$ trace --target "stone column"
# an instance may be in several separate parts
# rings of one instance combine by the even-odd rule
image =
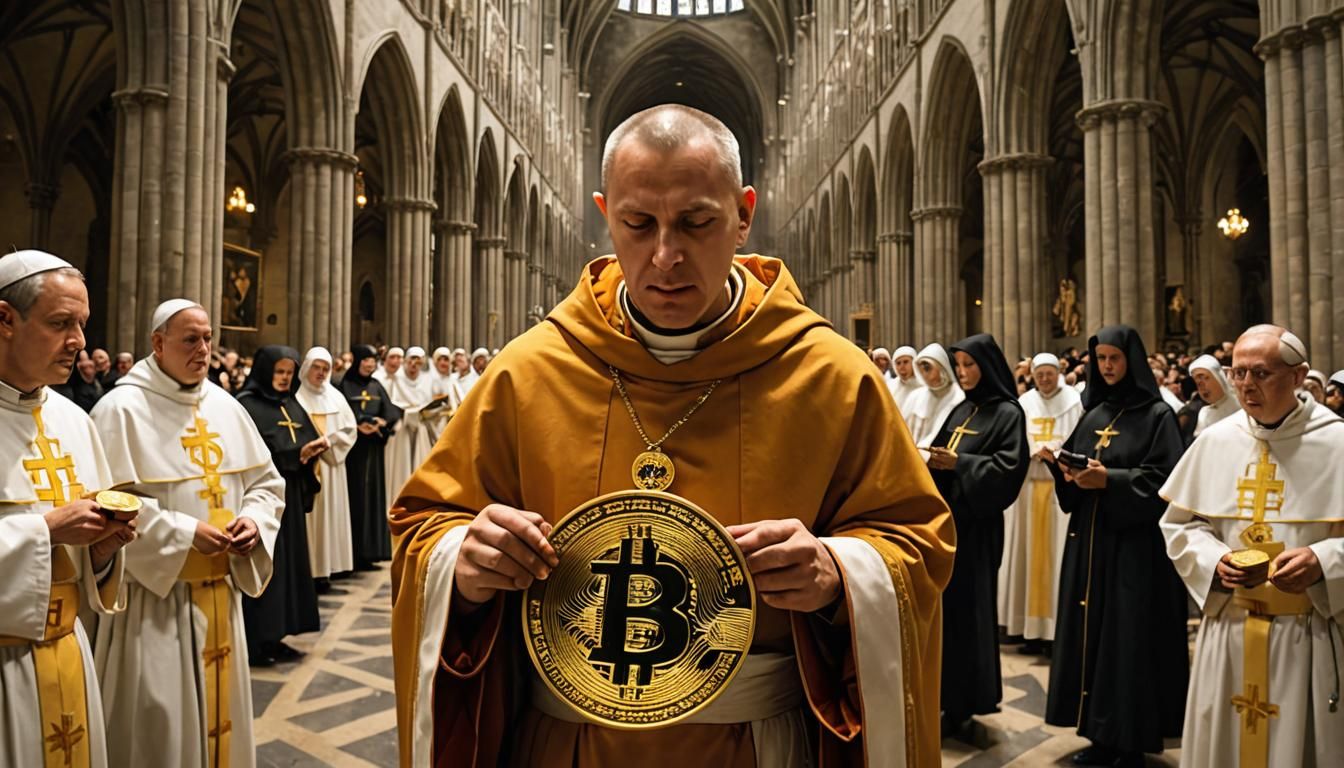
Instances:
[[[964,323],[959,311],[962,304],[959,298],[959,224],[962,209],[958,205],[935,205],[916,209],[910,213],[916,229],[916,246],[913,275],[914,319],[914,344],[923,346],[935,341],[946,344],[958,339]]]
[[[1086,222],[1086,270],[1085,335],[1107,324],[1124,323],[1137,329],[1151,349],[1156,347],[1159,331],[1158,316],[1160,300],[1154,238],[1151,127],[1165,108],[1159,103],[1141,100],[1112,100],[1093,104],[1080,111],[1077,120],[1084,134]]]
[[[848,299],[851,308],[859,308],[865,305],[873,307],[875,300],[876,265],[877,253],[874,249],[861,248],[849,250],[848,278],[849,282]]]
[[[525,324],[527,281],[527,254],[521,250],[507,249],[504,253],[506,264],[505,270],[506,294],[504,322],[504,343],[520,333]]]
[[[1209,252],[1201,259],[1201,252],[1207,244],[1203,238],[1202,213],[1194,209],[1186,216],[1175,220],[1182,237],[1182,267],[1185,296],[1193,304],[1191,341],[1206,343],[1214,341],[1211,335],[1216,326],[1215,315],[1213,311],[1216,293],[1215,281],[1212,273],[1216,255],[1226,257],[1226,268],[1235,268],[1230,253]],[[1165,334],[1165,320],[1160,330]]]
[[[289,343],[303,351],[315,345],[326,345],[335,355],[349,346],[348,327],[352,306],[352,232],[345,213],[354,206],[353,175],[358,160],[354,155],[333,149],[297,148],[287,153],[290,169],[290,207],[287,310]]]
[[[405,347],[429,344],[429,313],[432,277],[429,253],[432,214],[437,208],[433,201],[410,198],[388,198],[382,203],[386,214],[387,238],[386,244],[390,306],[388,332],[391,342]]]
[[[524,309],[525,318],[523,328],[525,332],[532,324],[527,318],[535,309],[540,308],[541,316],[544,316],[545,312],[543,287],[544,283],[543,268],[541,264],[534,260],[530,260],[527,264],[528,276],[528,289]]]
[[[1042,352],[1046,339],[1048,321],[1042,276],[1046,230],[1045,169],[1054,161],[1048,156],[1023,153],[998,156],[980,163],[979,169],[984,181],[985,246],[984,303],[986,328],[998,340],[1009,360]]]
[[[150,314],[163,299],[181,296],[199,301],[218,323],[222,264],[227,85],[235,69],[227,57],[227,35],[210,28],[206,4],[169,0],[150,4],[144,15],[123,21],[141,47],[132,53],[133,62],[122,65],[121,89],[112,95],[119,112],[114,160],[112,242],[110,271],[120,303],[109,317],[109,341],[118,351],[148,352]]]
[[[501,237],[478,237],[476,241],[477,263],[481,271],[479,283],[480,289],[476,296],[476,311],[473,344],[483,344],[492,349],[502,346],[502,342],[506,339],[504,326],[506,305],[505,294],[505,248],[508,239]]]
[[[473,343],[471,331],[472,313],[472,268],[471,239],[477,225],[469,222],[440,220],[435,223],[438,252],[436,256],[439,279],[435,286],[433,344],[471,349]]]
[[[51,218],[54,205],[60,194],[59,185],[31,181],[25,184],[24,191],[31,210],[30,247],[41,249],[49,248]]]
[[[1342,286],[1333,285],[1334,277],[1344,278],[1344,46],[1341,41],[1344,6],[1339,0],[1305,5],[1281,0],[1261,0],[1263,37],[1255,49],[1265,62],[1273,322],[1290,328],[1306,341],[1313,368],[1328,371],[1344,364],[1344,299],[1338,296]],[[1305,7],[1320,13],[1309,17]]]

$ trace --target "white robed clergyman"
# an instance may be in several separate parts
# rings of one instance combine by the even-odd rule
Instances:
[[[300,370],[300,385],[295,397],[309,415],[319,434],[327,438],[330,448],[322,453],[318,468],[321,490],[315,499],[312,511],[306,515],[311,570],[314,578],[328,578],[334,573],[348,572],[354,569],[349,497],[345,460],[357,437],[357,422],[348,401],[329,381],[333,358],[325,348],[315,347],[306,354]]]
[[[922,456],[927,460],[928,456],[927,449],[938,433],[947,417],[958,404],[965,400],[965,395],[954,374],[947,352],[939,343],[927,345],[917,356],[914,362],[924,386],[909,397],[902,412],[911,435]]]
[[[924,387],[915,369],[914,359],[918,353],[912,346],[900,346],[892,354],[892,366],[894,378],[889,385],[899,410],[904,414],[907,409],[909,401],[912,395]]]
[[[406,353],[403,364],[395,374],[390,375],[384,385],[393,404],[402,410],[403,417],[387,444],[384,457],[386,474],[387,506],[390,507],[405,483],[429,454],[434,442],[430,435],[429,413],[424,410],[433,400],[431,376],[421,368],[425,359],[424,349],[412,346]]]
[[[467,395],[479,380],[481,375],[489,361],[491,354],[484,348],[478,348],[471,353],[469,360],[470,368],[466,373],[459,376],[458,387],[463,399]]]
[[[373,379],[378,381],[386,388],[390,379],[399,371],[406,351],[399,347],[392,347],[387,350],[381,364],[372,375]]]
[[[6,458],[0,465],[0,679],[0,767],[9,768],[106,767],[107,761],[102,703],[88,638],[79,614],[86,620],[124,608],[122,545],[134,536],[134,523],[109,522],[86,495],[110,487],[110,476],[99,437],[85,411],[48,387],[67,381],[77,353],[84,345],[82,326],[90,314],[82,276],[69,263],[43,251],[23,251],[0,257],[0,447]]]
[[[191,301],[176,299],[164,303],[153,313],[152,354],[139,361],[97,405],[92,415],[107,449],[114,483],[149,498],[142,512],[138,539],[127,547],[128,609],[98,626],[95,657],[107,715],[109,760],[115,766],[183,768],[254,766],[253,711],[240,593],[260,595],[272,576],[274,546],[286,489],[251,418],[232,396],[206,379],[211,345],[211,322],[205,310]]]
[[[1220,362],[1211,355],[1201,355],[1190,364],[1189,373],[1194,380],[1198,391],[1206,406],[1198,411],[1196,426],[1193,433],[1197,437],[1206,429],[1222,420],[1240,412],[1241,406],[1236,395],[1226,377]]]
[[[1188,450],[1159,493],[1171,503],[1160,524],[1170,556],[1202,612],[1191,673],[1182,742],[1181,766],[1257,768],[1287,766],[1338,766],[1344,754],[1344,711],[1338,708],[1344,650],[1340,621],[1344,619],[1344,474],[1331,466],[1344,452],[1344,422],[1308,395],[1294,393],[1306,374],[1306,350],[1298,338],[1274,326],[1258,326],[1243,334],[1234,347],[1232,372],[1246,410],[1207,428]],[[1255,548],[1269,555],[1269,579],[1235,565],[1232,551]]]
[[[1044,462],[1047,455],[1052,458],[1075,428],[1083,413],[1081,398],[1074,388],[1063,385],[1058,357],[1043,352],[1032,359],[1031,372],[1037,386],[1018,399],[1026,417],[1027,436],[1032,457],[1026,480],[1016,502],[1005,513],[1004,557],[999,571],[998,614],[1009,635],[1021,636],[1028,640],[1052,641],[1054,637],[1058,574],[1067,537],[1067,521],[1056,497],[1053,477]]]
[[[456,372],[452,370],[453,362],[453,352],[445,347],[439,347],[432,354],[432,364],[428,372],[431,384],[431,407],[428,411],[425,420],[428,426],[428,434],[431,444],[437,441],[453,412],[461,401],[461,394],[458,388]]]

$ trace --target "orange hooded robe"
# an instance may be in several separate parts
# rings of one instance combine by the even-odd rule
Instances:
[[[636,340],[616,298],[622,275],[613,256],[589,263],[577,288],[540,324],[510,343],[478,382],[389,513],[397,544],[393,565],[393,639],[402,765],[591,768],[638,760],[640,768],[699,765],[754,767],[751,725],[680,724],[653,731],[622,731],[552,719],[528,705],[529,663],[522,640],[519,595],[501,596],[472,613],[450,610],[452,569],[465,524],[491,502],[534,511],[554,524],[575,507],[599,495],[633,488],[630,465],[644,447],[613,384],[608,365],[620,370],[636,410],[649,432],[659,435],[681,417],[714,378],[723,383],[662,448],[677,464],[672,492],[689,499],[727,524],[796,517],[827,542],[841,567],[847,608],[825,621],[760,605],[753,650],[794,652],[800,669],[818,766],[939,765],[940,594],[952,571],[954,524],[878,372],[864,354],[809,308],[781,260],[743,255],[735,261],[746,280],[738,314],[716,329],[696,357],[669,366],[659,362]]]

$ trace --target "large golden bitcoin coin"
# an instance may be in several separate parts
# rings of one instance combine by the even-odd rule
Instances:
[[[548,580],[533,582],[523,603],[523,621],[528,650],[542,680],[552,693],[588,720],[610,727],[633,729],[658,727],[683,719],[713,701],[729,684],[746,658],[754,633],[756,597],[743,554],[720,523],[688,501],[667,493],[632,491],[607,495],[584,504],[561,520],[549,537],[561,561]]]
[[[94,501],[104,510],[108,512],[117,519],[128,519],[133,517],[142,509],[142,503],[140,498],[132,494],[118,491],[104,490],[95,494]]]

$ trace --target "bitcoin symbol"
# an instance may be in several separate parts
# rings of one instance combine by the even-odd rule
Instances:
[[[611,683],[620,686],[646,686],[650,684],[654,667],[675,661],[687,651],[691,633],[690,622],[683,609],[689,595],[690,578],[679,565],[669,560],[658,560],[659,548],[647,526],[632,526],[621,541],[618,561],[596,561],[591,564],[592,573],[606,577],[605,597],[602,606],[602,624],[599,643],[589,654],[589,661],[612,665]]]

